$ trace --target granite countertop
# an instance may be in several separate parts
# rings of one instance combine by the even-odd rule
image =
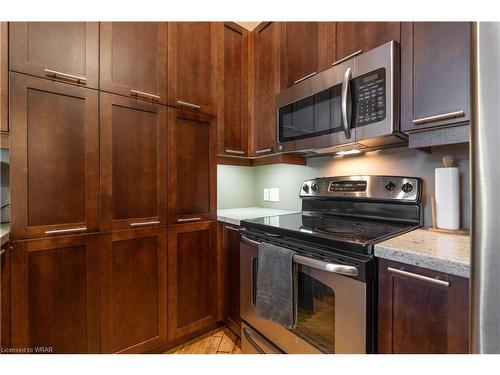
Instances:
[[[0,229],[1,245],[3,246],[9,239],[10,227],[10,223],[4,223],[0,224]]]
[[[434,232],[423,229],[418,229],[393,238],[375,245],[374,249],[374,253],[377,257],[417,266],[466,278],[470,278],[470,236],[465,236],[453,235]]]
[[[241,220],[245,220],[263,217],[281,215],[292,213],[295,211],[290,211],[277,209],[273,209],[257,207],[245,207],[243,208],[225,209],[221,209],[217,210],[217,220],[230,224],[237,225],[239,226]]]

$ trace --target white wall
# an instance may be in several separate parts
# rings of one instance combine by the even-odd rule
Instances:
[[[224,165],[217,165],[217,208],[220,209],[247,207],[256,206],[255,193],[255,169],[250,167],[244,167]]]

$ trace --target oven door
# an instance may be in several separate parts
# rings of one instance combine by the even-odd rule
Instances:
[[[293,330],[289,330],[273,322],[257,317],[255,309],[258,251],[258,242],[254,241],[242,236],[240,247],[241,307],[241,316],[244,321],[261,333],[264,337],[286,353],[295,354],[320,353],[366,353],[367,313],[367,287],[365,283],[337,273],[333,270],[327,271],[322,267],[306,266],[299,263],[298,272],[298,312],[297,327]]]

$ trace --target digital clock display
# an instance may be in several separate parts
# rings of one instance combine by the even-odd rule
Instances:
[[[356,180],[356,181],[352,180],[354,181],[341,181],[331,182],[331,183],[328,190],[331,192],[362,192],[366,191],[367,183],[366,181],[360,181]]]
[[[378,79],[379,78],[378,73],[376,73],[363,77],[363,83],[365,84]]]

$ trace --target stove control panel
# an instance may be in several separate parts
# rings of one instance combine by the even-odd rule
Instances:
[[[386,176],[343,176],[341,177],[334,177],[318,178],[305,181],[302,186],[300,193],[301,198],[341,198],[361,200],[372,200],[408,202],[420,202],[421,197],[422,183],[420,178],[412,177]]]

